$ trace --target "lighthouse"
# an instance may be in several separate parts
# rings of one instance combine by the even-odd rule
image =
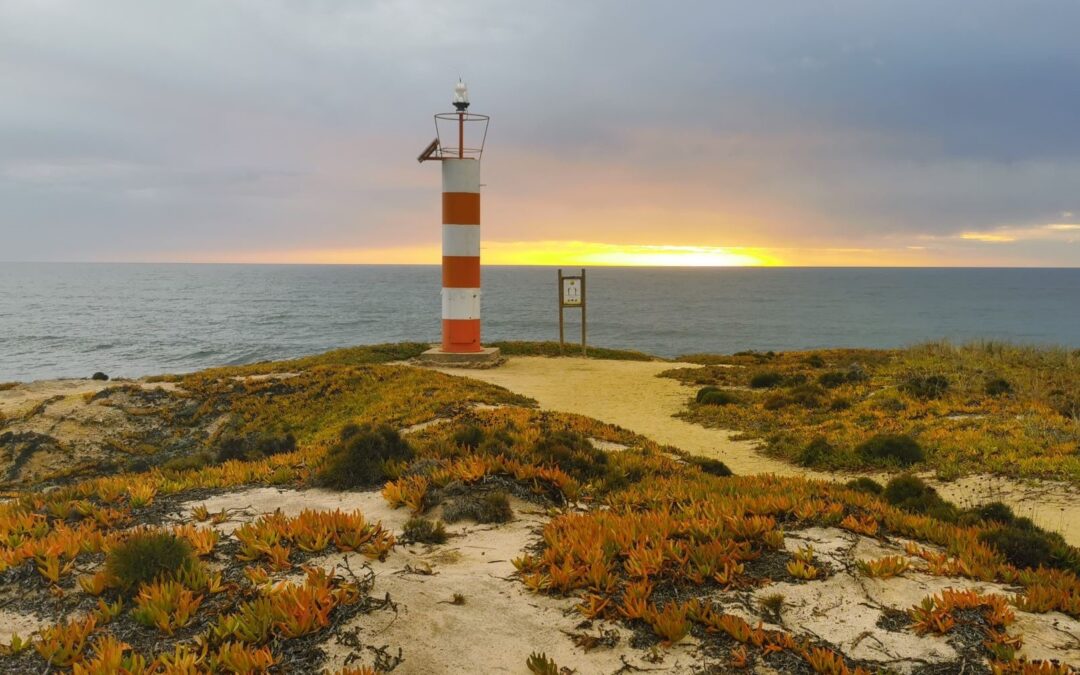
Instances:
[[[435,114],[436,137],[418,157],[418,162],[435,161],[441,162],[442,180],[442,233],[441,344],[423,354],[422,360],[443,365],[483,365],[497,363],[500,359],[498,348],[484,348],[481,344],[481,312],[480,225],[481,221],[480,168],[489,120],[488,116],[469,112],[470,103],[467,86],[460,78],[454,89],[452,104],[455,111]]]

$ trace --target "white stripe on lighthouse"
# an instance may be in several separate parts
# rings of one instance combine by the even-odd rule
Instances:
[[[462,225],[444,224],[442,234],[442,256],[480,256],[480,226],[473,224]]]
[[[462,288],[443,288],[442,293],[442,319],[447,320],[471,320],[480,318],[480,300],[481,292],[479,288],[468,289]]]
[[[474,193],[480,192],[480,160],[466,158],[445,160],[442,163],[442,172],[443,192]]]

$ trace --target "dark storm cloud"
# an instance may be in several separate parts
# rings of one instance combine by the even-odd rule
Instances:
[[[1080,132],[1074,118],[1080,107],[1080,4],[1073,2],[680,2],[511,3],[331,2],[40,2],[1,0],[0,5],[0,82],[6,90],[0,112],[0,259],[113,259],[183,250],[219,253],[251,245],[391,246],[431,240],[436,178],[411,160],[432,134],[429,114],[447,107],[450,86],[459,73],[469,80],[477,110],[493,115],[486,181],[500,189],[489,231],[503,240],[562,237],[559,222],[543,233],[514,221],[510,204],[556,199],[584,214],[624,205],[738,212],[756,227],[710,226],[700,232],[709,244],[830,245],[856,239],[947,237],[966,231],[1045,224],[1080,210]],[[1050,262],[1080,264],[1075,246],[1055,246]],[[620,241],[610,224],[595,240]],[[582,191],[583,182],[606,186]]]

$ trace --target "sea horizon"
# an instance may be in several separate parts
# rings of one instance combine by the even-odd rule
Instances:
[[[439,265],[349,265],[245,263],[23,263],[0,265],[0,381],[89,376],[92,372],[131,377],[302,356],[344,346],[390,342],[439,342]],[[747,349],[782,351],[836,347],[892,348],[941,339],[959,342],[993,340],[1035,345],[1080,346],[1080,268],[632,267],[597,266],[588,269],[588,343],[599,346],[637,350],[664,357],[703,352],[730,353]],[[484,266],[484,341],[558,339],[554,266]],[[568,311],[566,335],[570,342],[581,340],[577,311]]]

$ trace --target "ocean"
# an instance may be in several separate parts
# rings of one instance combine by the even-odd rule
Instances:
[[[190,371],[210,366],[294,357],[349,345],[402,341],[438,341],[440,328],[439,266],[365,266],[0,263],[0,381],[87,376],[99,369],[114,377]],[[958,341],[988,339],[1080,347],[1080,269],[712,268],[595,268],[588,270],[588,328],[590,344],[640,350],[668,357],[687,353],[850,347],[894,347],[943,338]],[[485,340],[557,340],[556,269],[544,267],[484,267],[483,336]],[[572,341],[580,335],[577,310],[569,310],[567,334]]]

